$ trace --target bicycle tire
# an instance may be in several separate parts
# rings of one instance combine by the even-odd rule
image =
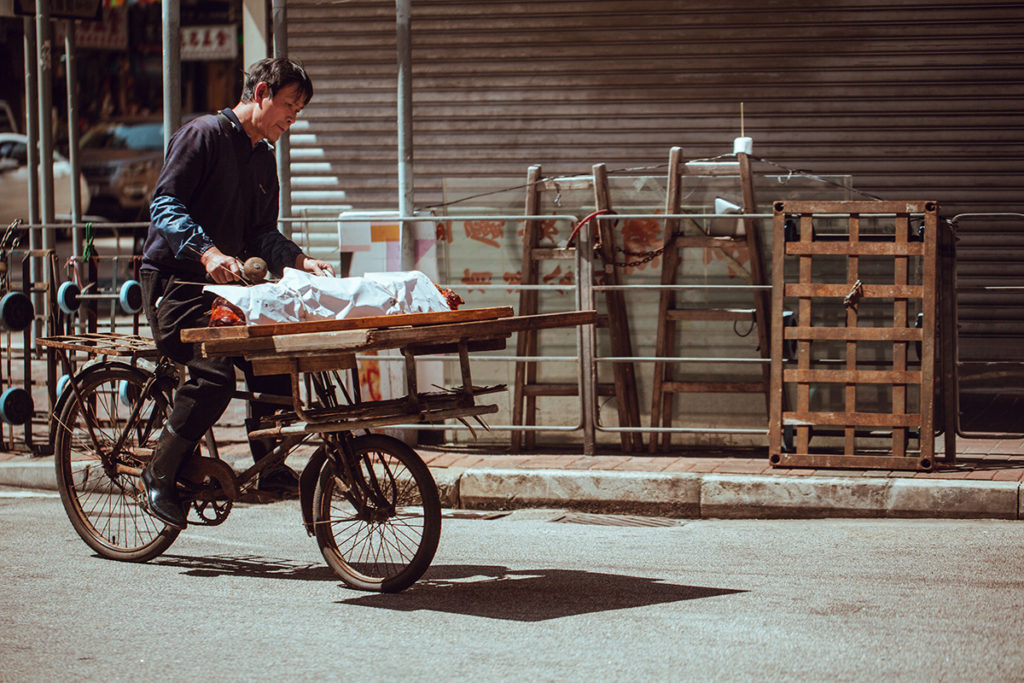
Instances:
[[[145,562],[163,553],[178,536],[179,530],[164,524],[147,513],[142,506],[143,494],[139,477],[135,474],[114,471],[118,464],[138,471],[146,466],[169,411],[170,397],[166,389],[157,389],[149,394],[139,414],[144,419],[127,435],[119,457],[106,466],[91,437],[82,403],[89,406],[88,414],[94,417],[94,433],[101,449],[111,449],[124,432],[134,402],[142,395],[144,385],[151,375],[140,369],[123,363],[111,362],[88,367],[77,376],[78,394],[69,397],[62,410],[54,441],[55,461],[58,489],[66,512],[74,528],[88,546],[104,557],[120,561]]]
[[[414,450],[399,440],[385,435],[369,434],[352,439],[350,456],[337,452],[337,443],[328,441],[327,446],[336,451],[323,467],[314,492],[313,518],[317,542],[327,563],[345,584],[355,589],[379,592],[399,592],[420,578],[429,566],[437,549],[441,528],[441,510],[437,487],[426,465]],[[357,481],[345,483],[343,477],[336,477],[337,458],[346,458],[358,468]]]

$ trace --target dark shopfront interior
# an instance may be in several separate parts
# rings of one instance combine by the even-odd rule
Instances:
[[[76,26],[77,93],[79,109],[79,128],[83,131],[96,122],[127,116],[161,115],[162,103],[161,9],[159,2],[137,2],[104,9],[100,22],[78,22]],[[240,45],[235,58],[210,61],[183,60],[181,64],[182,96],[182,114],[211,111],[235,104],[243,82]],[[25,133],[25,76],[24,17],[0,17],[0,97],[14,112],[19,132]],[[54,58],[52,75],[53,131],[54,148],[66,155],[68,146],[66,62],[63,19],[53,19]],[[186,2],[181,7],[181,26],[240,24],[240,0],[224,2]]]

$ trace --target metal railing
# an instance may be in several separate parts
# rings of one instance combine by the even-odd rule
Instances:
[[[718,357],[599,356],[597,352],[596,326],[588,325],[574,330],[576,354],[526,356],[481,354],[473,357],[477,361],[491,363],[535,362],[540,363],[575,363],[579,401],[577,419],[564,424],[528,425],[504,424],[490,425],[491,430],[501,431],[581,433],[586,451],[592,453],[597,433],[637,432],[642,433],[730,433],[763,434],[768,429],[740,428],[615,426],[601,424],[597,394],[598,368],[600,364],[667,362],[764,364],[765,359]],[[471,289],[524,291],[528,290],[570,292],[575,310],[595,310],[595,294],[612,290],[633,291],[690,290],[728,290],[751,291],[770,289],[768,285],[698,284],[625,284],[613,286],[594,284],[595,252],[589,229],[578,230],[574,261],[576,276],[572,284],[470,283]],[[574,224],[580,220],[576,214],[478,214],[431,216],[392,216],[381,210],[381,216],[372,221],[395,223],[433,222],[460,223],[483,220],[519,223],[529,220],[559,221]],[[669,219],[707,219],[768,218],[772,214],[645,213],[612,214],[596,220],[651,219],[662,221]],[[342,209],[337,216],[305,216],[280,219],[291,224],[344,223],[365,223],[371,221],[366,212],[347,217]],[[86,223],[72,224],[24,225],[29,230],[71,229],[79,242]],[[424,430],[467,430],[469,426],[458,424],[429,425],[415,423],[394,426],[398,428]],[[137,230],[145,228],[146,223],[93,224],[104,229]],[[403,362],[402,356],[366,355],[359,354],[356,360],[386,362]],[[108,323],[111,332],[123,329],[123,322],[112,308]],[[422,356],[426,360],[447,363],[459,360],[450,356]],[[119,259],[135,257],[118,254],[106,258],[113,258],[115,285]],[[452,287],[468,286],[463,282],[439,282]],[[296,233],[292,238],[301,240],[301,233]],[[338,251],[344,247],[339,237]],[[137,316],[133,329],[138,332]]]
[[[600,411],[597,401],[597,367],[601,363],[666,362],[691,363],[738,363],[764,366],[769,360],[758,358],[700,357],[601,356],[596,353],[596,327],[587,325],[576,331],[578,352],[576,356],[475,356],[477,360],[516,362],[548,362],[572,360],[578,362],[579,418],[574,425],[490,425],[490,429],[500,431],[581,432],[586,453],[592,453],[598,432],[766,434],[768,428],[745,428],[609,426],[600,423]],[[593,279],[595,255],[589,230],[580,230],[575,259],[577,276],[574,283],[577,310],[595,310],[595,293],[607,291],[659,291],[667,289],[760,291],[771,290],[771,285],[682,284],[672,285],[651,284],[595,285]],[[390,217],[386,220],[404,223],[423,220],[454,222],[481,220],[516,222],[531,220],[579,221],[576,215],[562,215],[482,214],[428,217],[418,216]],[[771,218],[773,214],[633,213],[612,215],[596,220],[651,219],[662,221],[668,219]],[[473,289],[539,290],[566,290],[566,285],[527,285],[517,284],[483,285],[473,283]],[[464,430],[469,428],[462,425],[437,425],[403,424],[395,427],[409,429]],[[366,359],[385,360],[387,356],[370,356]],[[444,284],[456,287],[465,283],[449,282]],[[458,359],[438,357],[442,361],[453,361]],[[393,357],[392,362],[402,361],[402,357]],[[365,217],[352,220],[365,221]]]

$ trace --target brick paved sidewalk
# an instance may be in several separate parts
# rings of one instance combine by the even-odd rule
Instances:
[[[707,449],[705,453],[690,455],[672,452],[661,455],[602,454],[590,456],[566,452],[555,453],[542,449],[533,454],[506,454],[494,446],[476,448],[473,444],[456,447],[417,446],[417,450],[431,468],[442,469],[493,468],[532,470],[543,469],[636,472],[689,472],[697,474],[729,474],[849,477],[885,477],[927,479],[1024,482],[1024,439],[958,439],[957,464],[951,468],[940,463],[934,472],[923,472],[867,469],[772,468],[763,449]],[[246,446],[238,441],[240,433],[226,435],[221,443],[223,457],[245,455]],[[0,462],[26,458],[27,454],[23,448],[13,452],[0,452]]]
[[[924,479],[956,479],[1024,482],[1024,439],[958,439],[957,465],[951,467],[941,464],[932,472],[861,469],[774,468],[769,465],[766,454],[757,454],[755,449],[720,450],[704,455],[683,455],[676,453],[661,455],[593,455],[537,453],[514,455],[490,452],[468,446],[453,448],[417,447],[418,452],[431,468],[455,468],[486,467],[516,469],[602,470],[644,472],[677,472],[804,476],[901,477]]]

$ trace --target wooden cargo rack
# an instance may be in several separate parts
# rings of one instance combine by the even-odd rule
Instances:
[[[253,438],[301,433],[343,431],[411,422],[433,422],[497,412],[497,405],[476,405],[475,396],[501,390],[506,387],[473,387],[469,364],[469,352],[504,349],[511,334],[525,330],[595,324],[596,311],[576,311],[513,317],[511,306],[435,313],[407,314],[362,318],[228,327],[196,328],[181,331],[182,341],[199,343],[202,356],[240,355],[251,361],[256,374],[291,374],[294,412],[277,417],[278,425],[249,434]],[[355,353],[397,348],[404,358],[408,396],[387,401],[357,402],[350,406],[318,407],[304,406],[299,389],[299,375],[303,373],[355,368]],[[443,392],[417,392],[415,357],[422,354],[459,353],[462,386]]]

